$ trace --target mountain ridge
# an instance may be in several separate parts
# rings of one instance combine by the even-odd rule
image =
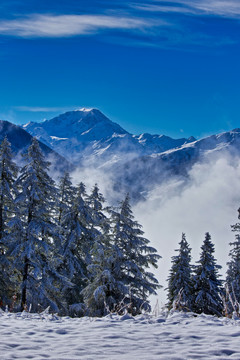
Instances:
[[[27,149],[31,143],[33,136],[26,131],[22,127],[5,120],[0,120],[0,143],[6,136],[11,145],[11,149],[15,155],[19,154],[23,154],[27,152]],[[67,160],[45,144],[38,140],[40,148],[45,156],[52,159],[51,160],[55,169],[55,165],[58,169],[65,168],[70,170],[74,167],[70,164]]]
[[[153,153],[162,152],[175,147],[178,147],[195,139],[192,137],[188,139],[173,139],[164,135],[155,135],[147,134],[135,135],[131,134],[120,126],[109,119],[97,109],[79,109],[81,110],[70,111],[53,118],[40,123],[29,123],[23,126],[25,130],[65,157],[77,164],[82,161],[88,159],[90,163],[94,162],[94,158],[98,158],[101,165],[112,160],[117,157],[119,162],[123,154],[128,155],[131,153],[133,158]]]
[[[240,132],[239,128],[213,135],[197,140],[193,137],[177,139],[172,139],[170,136],[144,133],[139,135],[134,135],[126,131],[119,125],[111,121],[97,109],[80,109],[62,114],[52,119],[39,123],[29,123],[23,126],[29,133],[68,161],[74,163],[76,168],[98,169],[108,175],[113,181],[113,187],[118,193],[130,192],[135,199],[147,192],[170,177],[180,177],[187,180],[189,171],[193,165],[204,160],[215,154],[222,156],[226,152],[240,157]]]

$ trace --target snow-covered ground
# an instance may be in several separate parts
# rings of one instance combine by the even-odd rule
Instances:
[[[133,318],[128,315],[120,316],[114,315],[103,318],[61,318],[46,314],[16,314],[0,312],[0,360],[15,359],[36,359],[73,360],[77,359],[86,360],[105,359],[109,360],[114,359],[144,359],[148,360],[159,359],[183,360],[202,359],[240,359],[240,320],[234,320],[203,315],[195,317],[192,313],[187,314],[177,313],[167,317],[163,314],[156,316],[143,315]]]

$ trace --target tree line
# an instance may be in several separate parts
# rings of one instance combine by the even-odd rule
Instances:
[[[13,311],[29,310],[39,312],[50,306],[51,311],[64,315],[81,316],[103,316],[110,312],[124,313],[126,311],[134,315],[151,310],[149,295],[156,294],[160,286],[150,267],[157,268],[157,263],[160,257],[144,236],[141,225],[134,218],[128,193],[118,207],[106,206],[104,198],[96,184],[88,194],[82,181],[75,187],[67,171],[56,184],[48,172],[50,164],[44,157],[37,140],[33,138],[32,142],[24,156],[24,165],[20,170],[14,161],[10,143],[5,137],[0,146],[0,306],[9,308]],[[221,316],[222,315],[240,314],[240,237],[238,233],[234,242],[230,243],[231,247],[226,280],[221,280],[219,274],[220,267],[214,257],[214,248],[210,234],[206,233],[199,260],[195,265],[191,265],[191,250],[184,233],[179,244],[178,254],[172,257],[172,261],[167,288],[168,309],[190,311]],[[240,222],[232,226],[234,232],[240,233]]]
[[[212,243],[210,234],[207,232],[201,248],[200,258],[195,265],[191,265],[191,249],[183,232],[182,238],[179,244],[178,254],[172,257],[172,265],[168,279],[167,297],[168,301],[167,305],[169,310],[176,310],[191,311],[197,313],[203,313],[213,315],[230,317],[234,315],[240,316],[240,235],[236,234],[234,242],[230,243],[231,249],[229,255],[231,260],[226,264],[228,265],[225,282],[220,279],[219,270],[221,266],[217,264],[214,254],[214,244]],[[240,228],[240,222],[232,226],[232,230],[239,232]]]
[[[126,311],[134,315],[150,310],[149,295],[155,294],[160,285],[149,267],[157,267],[157,262],[160,257],[155,249],[149,245],[149,240],[144,237],[140,224],[135,220],[131,209],[129,195],[115,208],[105,206],[105,200],[96,184],[88,195],[85,186],[81,181],[77,186],[73,186],[69,173],[65,173],[56,184],[48,172],[50,164],[44,157],[38,142],[34,137],[24,157],[24,166],[19,170],[13,159],[10,142],[5,137],[0,146],[0,297],[2,306],[7,306],[13,311],[29,310],[38,312],[48,307],[53,311],[61,314],[102,316],[111,311],[122,313]]]

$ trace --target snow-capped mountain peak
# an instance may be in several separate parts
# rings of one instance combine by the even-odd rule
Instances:
[[[128,186],[130,182],[140,192],[144,191],[145,187],[146,181],[151,185],[165,176],[166,172],[173,174],[186,174],[186,171],[205,154],[212,154],[216,152],[239,148],[240,140],[240,129],[236,129],[229,132],[209,136],[203,139],[197,140],[192,136],[187,138],[174,139],[168,136],[155,134],[143,133],[139,135],[132,135],[117,124],[108,119],[102,112],[94,108],[90,109],[82,108],[77,110],[67,112],[51,119],[40,123],[30,123],[24,126],[24,129],[50,147],[61,155],[77,165],[84,165],[104,168],[120,174],[125,174],[121,180],[119,175],[118,180]],[[113,170],[113,167],[118,168],[118,170]]]
[[[30,133],[35,132],[35,128],[40,128],[44,129],[47,134],[51,136],[63,137],[65,138],[78,137],[87,132],[87,131],[96,127],[102,132],[99,134],[99,138],[107,137],[115,132],[120,133],[127,133],[118,124],[114,123],[98,110],[96,109],[87,109],[83,108],[78,110],[66,112],[58,116],[40,123],[36,123],[32,122],[24,126]]]
[[[130,134],[119,125],[113,122],[104,115],[100,110],[93,108],[82,108],[70,111],[40,123],[31,122],[24,125],[24,129],[37,138],[70,160],[78,163],[83,159],[95,157],[102,163],[109,163],[112,157],[119,159],[124,159],[123,153],[127,155],[131,154],[131,158],[154,153],[160,153],[192,141],[192,139],[173,139],[164,135],[160,135],[142,134],[138,136]]]
[[[24,129],[37,138],[70,160],[78,162],[81,158],[85,158],[94,151],[94,155],[97,156],[96,141],[98,144],[99,155],[103,153],[102,149],[106,147],[105,141],[106,141],[117,135],[124,135],[129,133],[120,126],[109,119],[100,111],[96,109],[81,108],[73,111],[69,111],[51,119],[40,123],[32,122],[25,125]]]
[[[146,189],[160,183],[168,176],[186,176],[191,166],[205,157],[219,155],[226,152],[236,155],[240,154],[240,128],[196,140],[193,136],[188,138],[174,139],[165,135],[143,133],[139,135],[130,134],[118,124],[113,122],[97,109],[82,108],[70,111],[40,123],[32,122],[25,124],[22,128],[62,156],[77,166],[84,166],[104,169],[113,175],[116,179],[117,183],[121,185],[124,192],[134,190],[136,194],[145,193]],[[7,131],[10,136],[12,130],[8,127]],[[0,127],[0,134],[6,131]]]
[[[24,125],[24,129],[37,138],[71,161],[78,163],[82,160],[92,160],[97,157],[101,166],[105,163],[109,163],[113,157],[122,160],[126,158],[125,154],[133,159],[140,156],[160,153],[174,148],[178,148],[185,144],[196,140],[192,137],[188,139],[173,139],[164,135],[153,135],[145,133],[140,135],[133,135],[129,133],[116,123],[107,118],[100,110],[93,108],[83,108],[66,112],[58,116],[40,123],[31,122]]]
[[[73,110],[75,111],[88,112],[92,111],[94,109],[92,108],[87,108],[83,107],[83,108]]]

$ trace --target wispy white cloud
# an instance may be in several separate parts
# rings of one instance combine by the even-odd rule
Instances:
[[[222,19],[238,20],[230,22],[238,27],[240,16],[240,0],[186,0],[146,0],[141,2],[133,2],[129,4],[131,8],[138,12],[139,16],[161,18],[169,22],[172,26],[167,27],[154,28],[154,32],[155,38],[153,37],[152,45],[170,48],[174,48],[177,46],[187,46],[189,51],[189,45],[199,48],[199,46],[210,47],[219,47],[227,45],[239,44],[239,39],[234,31],[228,26],[223,25],[224,32],[220,31],[218,32],[215,26],[204,26],[215,18]],[[193,23],[192,18],[199,20]]]
[[[204,0],[199,0],[191,2],[185,0],[183,1],[179,1],[179,2],[189,6],[197,12],[198,11],[204,14],[214,15],[224,17],[235,18],[239,18],[240,16],[240,4],[239,0],[214,0],[210,1]]]
[[[143,31],[152,27],[166,24],[164,21],[160,22],[155,20],[131,17],[104,15],[46,15],[36,14],[24,18],[20,18],[12,20],[8,20],[0,21],[0,34],[21,37],[69,37],[73,36],[93,34],[103,30],[138,30]]]
[[[141,10],[150,12],[179,13],[190,15],[211,15],[223,17],[228,18],[240,18],[240,4],[239,0],[209,0],[211,1],[203,0],[174,0],[174,6],[172,1],[156,1],[156,4],[148,4],[147,2],[144,4],[137,4],[139,3],[132,4],[132,7]]]
[[[194,13],[194,10],[190,8],[182,7],[177,5],[177,2],[175,6],[173,6],[165,5],[168,3],[166,2],[163,4],[146,4],[148,3],[142,4],[138,4],[134,3],[130,6],[136,9],[148,12],[152,12],[172,13],[176,12],[177,13]]]
[[[139,1],[133,0],[127,4],[129,7],[124,10],[106,10],[104,14],[84,14],[80,15],[48,14],[32,14],[12,19],[0,20],[0,35],[12,36],[26,38],[60,38],[67,37],[93,35],[104,32],[104,40],[125,45],[136,46],[145,46],[171,48],[181,45],[206,46],[217,46],[234,44],[239,42],[235,32],[217,34],[214,28],[210,29],[205,27],[203,23],[198,23],[193,29],[192,22],[182,21],[182,15],[201,17],[214,16],[236,19],[240,19],[240,0],[172,0]]]
[[[70,109],[66,107],[43,107],[21,106],[15,106],[14,109],[18,111],[27,112],[49,112],[66,111]]]

